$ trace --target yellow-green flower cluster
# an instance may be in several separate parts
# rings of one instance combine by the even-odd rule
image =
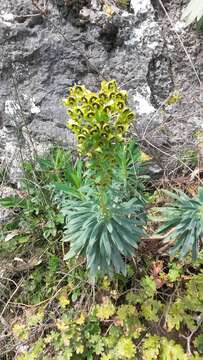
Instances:
[[[127,92],[123,90],[119,90],[116,81],[112,80],[113,81],[102,81],[100,90],[98,93],[92,92],[84,86],[76,85],[71,88],[68,96],[64,103],[67,108],[67,113],[70,119],[68,123],[68,128],[72,130],[76,137],[78,142],[78,146],[81,154],[87,154],[91,157],[94,153],[103,151],[103,146],[105,149],[105,144],[115,144],[122,141],[134,117],[134,115],[126,105],[127,99]]]

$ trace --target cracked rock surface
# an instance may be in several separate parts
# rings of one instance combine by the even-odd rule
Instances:
[[[116,79],[121,87],[129,91],[129,103],[137,114],[134,133],[138,134],[144,145],[148,147],[155,163],[154,172],[170,172],[177,164],[177,157],[181,158],[188,149],[196,148],[196,134],[203,126],[203,120],[200,114],[202,104],[200,100],[200,85],[188,58],[188,54],[200,79],[203,74],[203,51],[202,44],[203,34],[194,29],[183,29],[180,19],[182,8],[179,0],[163,1],[169,20],[158,0],[132,0],[127,10],[118,9],[113,3],[110,17],[101,2],[96,0],[83,0],[74,5],[74,1],[49,0],[45,16],[33,6],[31,0],[4,0],[0,5],[0,158],[0,167],[7,167],[11,182],[16,183],[18,176],[18,166],[22,153],[28,157],[35,151],[42,151],[55,142],[65,145],[72,144],[73,140],[66,130],[66,115],[60,101],[66,96],[68,87],[76,82],[84,84],[93,90],[97,90],[102,79]],[[174,90],[179,90],[182,98],[178,103],[166,106],[164,102]]]

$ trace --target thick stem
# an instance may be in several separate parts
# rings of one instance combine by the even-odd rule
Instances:
[[[100,206],[101,212],[104,217],[107,217],[109,212],[106,201],[106,196],[105,194],[107,189],[105,187],[101,187],[99,191],[99,196]]]

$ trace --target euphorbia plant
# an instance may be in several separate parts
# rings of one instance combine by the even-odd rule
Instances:
[[[142,226],[144,221],[137,217],[143,210],[143,204],[139,199],[135,198],[125,202],[114,186],[115,180],[115,169],[119,166],[118,155],[119,151],[126,151],[126,143],[125,136],[135,116],[127,106],[127,91],[119,90],[115,80],[107,82],[103,80],[99,93],[94,93],[80,85],[76,85],[71,88],[68,96],[64,103],[67,108],[67,113],[69,117],[68,128],[72,130],[77,139],[79,155],[85,158],[90,190],[88,194],[64,206],[64,214],[68,216],[64,239],[70,243],[70,249],[65,259],[80,255],[85,256],[87,260],[87,266],[90,270],[91,274],[95,276],[98,272],[110,272],[114,271],[125,273],[124,256],[132,256],[143,234]]]
[[[155,208],[153,212],[159,216],[151,218],[162,223],[157,232],[164,235],[164,242],[172,246],[170,251],[170,255],[177,256],[182,259],[189,253],[191,252],[194,261],[203,247],[203,187],[199,187],[197,195],[191,198],[181,190],[176,190],[176,192],[164,191],[169,198],[174,201],[160,208]]]

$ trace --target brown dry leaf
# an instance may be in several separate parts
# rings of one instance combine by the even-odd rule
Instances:
[[[157,260],[159,261],[155,261],[152,263],[152,267],[151,272],[152,276],[156,277],[162,270],[163,268],[163,261],[161,260]]]
[[[194,184],[195,185],[191,185],[187,187],[187,192],[193,197],[196,195],[197,191],[196,185]]]
[[[158,289],[162,287],[166,282],[166,280],[165,279],[157,278],[159,277],[155,278],[154,279],[156,285],[156,289]]]
[[[117,326],[123,326],[123,321],[118,319],[119,318],[115,318],[113,321],[114,325]]]
[[[186,280],[191,280],[192,276],[188,275],[183,275],[182,274],[181,279]]]

